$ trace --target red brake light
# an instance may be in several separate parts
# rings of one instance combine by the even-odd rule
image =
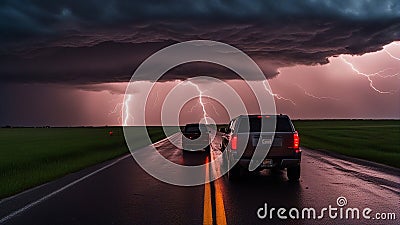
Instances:
[[[233,135],[231,139],[231,148],[232,150],[236,150],[237,148],[237,136],[235,135]]]
[[[293,148],[295,149],[299,149],[299,142],[300,140],[297,132],[296,131],[293,135]]]

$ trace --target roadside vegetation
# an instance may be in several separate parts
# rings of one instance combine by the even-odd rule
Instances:
[[[4,128],[0,129],[0,199],[15,194],[24,190],[44,183],[101,162],[120,156],[129,152],[124,139],[123,131],[121,127],[104,127],[102,128]],[[164,135],[160,127],[149,127],[148,131],[153,142],[163,139]],[[135,147],[139,148],[149,144],[144,137],[138,137],[135,137]]]
[[[300,145],[312,149],[321,149],[339,153],[345,155],[380,163],[395,167],[400,168],[400,120],[297,120],[293,122],[300,135]]]

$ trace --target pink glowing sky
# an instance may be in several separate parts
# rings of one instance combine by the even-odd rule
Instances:
[[[300,119],[331,118],[400,118],[400,103],[399,99],[400,77],[400,61],[394,57],[400,56],[400,46],[397,42],[384,46],[384,50],[359,56],[342,55],[338,57],[331,57],[329,64],[314,66],[298,66],[279,68],[280,75],[270,80],[269,83],[274,93],[279,95],[275,98],[277,113],[287,114],[293,118]],[[147,115],[150,124],[160,124],[161,105],[163,98],[178,82],[158,83],[149,99],[152,106]],[[259,113],[256,100],[253,95],[249,95],[250,92],[242,80],[225,81],[238,92],[250,113]],[[186,104],[181,111],[180,120],[182,124],[190,122],[198,122],[202,117],[202,110],[197,98]],[[225,123],[229,121],[228,116],[222,105],[209,99],[210,104],[206,104],[207,114],[218,123]],[[383,72],[370,76],[372,88],[366,75],[374,74],[381,71]],[[235,101],[225,104],[229,107],[235,106]],[[208,85],[198,84],[206,91]],[[353,68],[343,61],[353,64]],[[210,92],[219,90],[213,88]],[[116,114],[120,114],[117,109]]]
[[[330,63],[324,65],[283,67],[279,69],[280,74],[272,79],[268,80],[273,92],[286,99],[275,98],[277,113],[287,114],[295,119],[346,118],[399,119],[400,115],[400,73],[400,49],[399,42],[393,42],[380,51],[357,56],[344,55],[329,58]],[[9,90],[3,88],[4,92],[13,93],[13,104],[8,105],[10,111],[20,115],[18,119],[14,119],[14,125],[20,125],[29,124],[33,117],[37,122],[30,125],[53,125],[60,126],[93,125],[97,126],[108,125],[121,125],[121,113],[124,94],[127,83],[105,83],[101,84],[74,86],[52,85],[45,84],[21,85]],[[160,124],[161,108],[165,97],[171,89],[182,81],[157,82],[148,100],[146,120],[149,124],[155,125]],[[181,123],[198,122],[202,117],[202,110],[197,99],[193,99],[184,105],[179,116]],[[254,97],[250,94],[243,81],[237,80],[225,81],[236,90],[243,100],[251,113],[259,113]],[[218,123],[225,123],[229,121],[226,111],[220,104],[208,98],[206,106],[207,113]],[[355,69],[364,74],[372,74],[384,70],[380,74],[371,76],[372,84],[378,91],[374,90],[365,76],[358,73],[342,60],[341,57],[353,64]],[[199,86],[207,91],[207,84]],[[15,114],[4,116],[12,119]],[[137,90],[136,95],[140,96],[141,90]],[[192,87],[187,87],[189,91],[194,91]],[[148,84],[148,81],[140,81]]]
[[[275,98],[277,112],[287,114],[293,118],[300,119],[329,118],[370,118],[377,119],[400,118],[400,94],[399,90],[400,84],[400,49],[399,42],[393,42],[380,51],[357,56],[344,55],[329,58],[330,63],[324,65],[308,66],[303,65],[279,68],[280,75],[268,81],[274,93],[288,100]],[[13,94],[13,99],[21,104],[8,104],[9,110],[21,116],[14,120],[13,125],[50,125],[63,126],[86,125],[121,125],[121,113],[124,94],[127,83],[105,83],[92,85],[70,86],[41,84],[21,85],[2,91]],[[148,100],[146,120],[149,124],[155,125],[160,124],[160,114],[165,95],[181,81],[169,81],[156,84]],[[202,110],[197,99],[193,99],[184,105],[179,116],[181,123],[198,122],[202,117]],[[243,81],[237,80],[225,81],[236,90],[246,104],[247,109],[252,113],[258,113],[258,109],[253,95],[249,95]],[[222,105],[208,98],[206,108],[208,115],[218,123],[225,123],[229,120],[226,111]],[[372,84],[378,91],[372,88],[365,74],[373,74],[383,70],[383,72],[371,76]],[[341,57],[353,64],[354,68],[365,75],[359,74],[343,61]],[[200,84],[201,89],[209,91],[218,91],[218,89],[207,90],[207,84]],[[150,85],[149,81],[139,81],[146,85]],[[37,122],[29,124],[33,117]],[[8,118],[13,119],[13,115],[4,115]],[[189,91],[194,91],[193,88],[187,87]],[[140,89],[136,95],[141,96]],[[233,106],[235,102],[226,105]]]

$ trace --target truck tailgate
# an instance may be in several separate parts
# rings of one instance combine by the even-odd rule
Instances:
[[[259,146],[259,150],[257,155],[261,155],[270,149],[267,156],[269,157],[273,157],[292,156],[294,152],[292,148],[293,144],[293,132],[276,132],[275,135],[270,132],[254,132],[247,134],[238,134],[238,142],[242,149],[238,149],[239,151],[244,149],[244,152],[242,158],[252,158],[255,150],[257,146]],[[243,145],[246,141],[247,135],[249,135],[248,138],[247,144]]]

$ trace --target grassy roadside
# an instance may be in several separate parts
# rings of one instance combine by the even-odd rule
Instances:
[[[122,127],[109,127],[107,128],[8,128],[0,129],[0,199],[63,176],[69,173],[74,172],[95,164],[114,158],[123,154],[128,153],[128,149],[125,143]],[[165,136],[160,127],[148,127],[148,131],[153,142],[163,139]],[[150,144],[144,138],[139,136],[135,138],[135,147],[138,148]],[[110,131],[114,132],[110,137],[109,133]]]
[[[301,146],[307,147],[313,149],[322,149],[339,153],[345,155],[389,165],[395,167],[400,168],[400,120],[303,120],[293,121],[296,128],[299,132],[301,140]]]

